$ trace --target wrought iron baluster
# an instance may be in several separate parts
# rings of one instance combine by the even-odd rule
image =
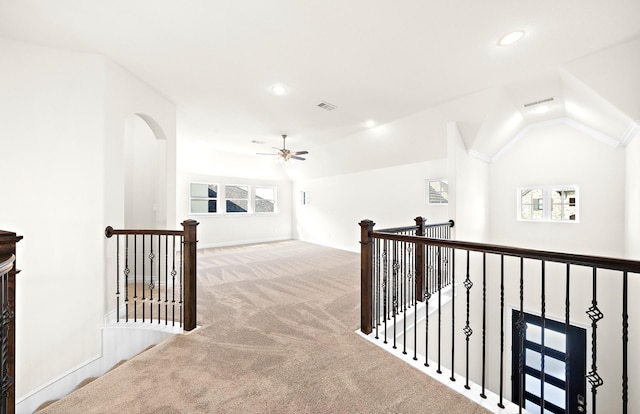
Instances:
[[[441,276],[442,266],[442,251],[440,246],[438,245],[436,253],[437,256],[436,269],[438,292],[438,333],[437,337],[438,343],[437,355],[438,359],[438,367],[436,373],[441,374],[442,373],[441,368],[441,339],[442,317],[441,308],[442,310],[442,280]]]
[[[417,355],[417,337],[418,333],[417,318],[418,309],[417,302],[417,278],[414,274],[413,281],[413,293],[414,315],[414,353],[413,360],[416,361],[418,360]],[[411,265],[411,269],[415,272],[415,257],[414,253],[417,248],[422,247],[417,245],[410,245],[411,251],[411,257],[410,261]]]
[[[569,344],[570,310],[570,264],[566,264],[565,296],[565,322],[564,326],[565,340],[565,407],[568,409],[571,403],[570,398],[570,382],[571,376],[570,374],[571,348]]]
[[[465,276],[464,286],[466,290],[466,323],[463,331],[465,335],[466,339],[466,371],[465,375],[466,379],[465,387],[468,391],[470,389],[469,382],[469,339],[473,332],[470,326],[470,291],[473,285],[472,281],[470,279],[470,252],[468,249],[466,252],[466,278]]]
[[[120,263],[120,235],[116,235],[116,322],[119,323],[120,321]]]
[[[398,312],[398,294],[399,290],[398,281],[398,273],[397,250],[397,243],[398,242],[394,241],[392,247],[392,257],[391,261],[392,269],[392,290],[393,294],[392,299],[393,325],[393,349],[396,349],[397,328],[396,323],[396,316]]]
[[[540,402],[541,412],[544,413],[545,407],[545,391],[544,387],[545,381],[545,356],[546,352],[545,341],[546,313],[546,271],[545,262],[543,259],[541,262],[541,342],[540,353],[541,357],[540,390]]]
[[[179,305],[180,315],[179,326],[182,327],[183,325],[183,311],[184,313],[183,305],[184,301],[183,300],[183,267],[184,269],[183,263],[184,251],[186,246],[185,245],[183,236],[180,236],[180,243],[181,249],[179,259],[180,257],[179,264],[179,284],[180,288],[179,295]]]
[[[483,252],[482,289],[482,312],[483,316],[482,329],[482,368],[481,372],[482,380],[482,388],[480,396],[484,399],[486,399],[485,390],[486,366],[486,253]]]
[[[383,274],[382,289],[383,287],[383,307],[384,329],[384,339],[383,343],[387,345],[388,330],[387,324],[388,316],[388,277],[387,254],[388,242],[386,239],[383,244],[382,260]]]
[[[146,260],[145,255],[145,235],[141,235],[142,239],[142,281],[141,285],[142,291],[142,321],[144,324],[146,317],[146,308],[145,306],[147,298],[146,299],[145,279],[146,275],[145,268],[145,264]],[[137,279],[136,282],[137,284]]]
[[[175,266],[176,246],[176,237],[174,234],[173,238],[172,259],[172,269],[171,273],[172,279],[172,326],[175,326],[176,317],[175,316],[175,307],[176,299],[175,301],[176,285],[176,281],[175,281],[177,273]]]
[[[129,320],[129,276],[130,272],[129,263],[129,236],[125,234],[125,267],[124,271],[125,279],[125,321],[128,322]]]
[[[628,406],[628,274],[625,270],[623,273],[623,301],[622,324],[622,330],[623,334],[622,339],[623,352],[622,357],[623,368],[622,371],[622,390],[623,414],[627,414]]]
[[[406,334],[407,330],[407,289],[408,283],[407,279],[410,275],[407,274],[406,267],[407,251],[406,242],[402,242],[401,247],[402,245],[401,253],[402,251],[402,266],[401,266],[403,278],[402,279],[404,283],[402,292],[403,298],[404,317],[403,318],[403,354],[407,355],[407,338]]]
[[[501,273],[500,280],[500,363],[499,396],[499,400],[498,404],[497,404],[499,408],[505,408],[503,401],[504,365],[504,255],[500,255],[500,260]]]
[[[150,282],[148,287],[149,289],[149,303],[150,319],[150,323],[153,323],[153,313],[154,291],[155,287],[154,282],[154,261],[155,255],[153,247],[153,235],[150,235],[150,252],[149,256],[150,266],[149,265],[150,271]]]
[[[427,285],[425,288],[424,298],[425,308],[425,361],[424,365],[428,367],[429,365],[428,360],[429,332],[429,300],[431,296],[431,277],[425,277]],[[430,245],[426,247],[427,250],[426,261],[425,265],[428,270],[430,268],[431,256],[429,252]]]
[[[133,277],[134,295],[134,304],[133,308],[134,312],[134,322],[137,322],[137,306],[138,308],[137,300],[138,296],[137,295],[137,256],[138,258],[137,249],[137,235],[133,235],[134,247],[134,255],[133,259],[134,273]]]
[[[601,386],[604,383],[597,371],[597,323],[603,318],[603,314],[599,309],[597,305],[597,268],[593,266],[592,273],[592,305],[586,312],[592,322],[592,359],[591,370],[586,377],[591,386],[592,400],[592,414],[596,414],[597,407],[596,400],[597,388]]]
[[[158,235],[158,262],[157,260],[158,265],[157,284],[158,284],[156,298],[157,296],[157,305],[158,325],[161,321],[161,305],[162,283],[162,271],[161,267],[162,251],[161,235]]]
[[[524,365],[524,338],[527,327],[524,317],[523,305],[524,301],[524,260],[521,256],[520,261],[520,279],[519,283],[520,291],[520,302],[519,315],[516,324],[516,328],[518,331],[519,344],[518,361],[518,372],[520,383],[518,399],[519,410],[519,414],[521,414],[524,403],[524,386],[525,382]]]
[[[165,325],[168,325],[168,289],[169,291],[168,284],[168,278],[169,274],[168,265],[168,251],[169,253],[168,244],[168,236],[165,235],[165,301],[164,299],[165,307]]]
[[[374,246],[374,274],[375,306],[374,310],[375,316],[375,339],[379,339],[380,312],[380,305],[381,307],[380,298],[381,293],[380,284],[380,239],[375,239]]]
[[[451,319],[451,374],[450,381],[456,381],[455,376],[454,360],[455,342],[455,315],[456,311],[455,304],[455,249],[451,249],[451,260],[452,268],[451,273],[452,277],[451,281],[452,287],[452,303],[451,310],[452,308]]]

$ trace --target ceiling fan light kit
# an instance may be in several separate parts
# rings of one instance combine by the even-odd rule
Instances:
[[[256,155],[274,155],[278,157],[277,160],[283,162],[287,164],[296,160],[304,161],[306,159],[300,156],[301,155],[308,154],[308,151],[296,151],[294,152],[286,148],[286,139],[287,135],[282,135],[283,143],[282,148],[273,147],[278,152],[270,154],[264,153],[259,153]]]

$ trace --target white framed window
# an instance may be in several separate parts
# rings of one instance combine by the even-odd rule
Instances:
[[[249,185],[225,185],[225,213],[249,213]]]
[[[531,221],[543,221],[578,222],[579,193],[578,186],[572,185],[564,186],[539,186],[518,188],[517,193],[517,202],[518,220]]]
[[[277,187],[255,186],[255,213],[276,213]]]
[[[218,209],[217,205],[218,201],[218,184],[201,183],[193,182],[190,185],[190,213],[195,214],[206,214],[217,213]]]
[[[448,183],[447,179],[431,179],[426,181],[426,194],[427,204],[432,204],[439,205],[448,204],[449,196]]]

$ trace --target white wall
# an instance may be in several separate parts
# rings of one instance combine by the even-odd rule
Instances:
[[[104,59],[96,56],[30,46],[0,39],[0,135],[2,142],[3,161],[0,166],[4,202],[0,204],[0,228],[16,232],[24,237],[18,248],[18,263],[23,272],[18,275],[17,288],[16,368],[18,373],[16,385],[17,398],[95,355],[100,347],[99,331],[104,313],[100,305],[104,287],[102,265],[103,227],[103,161],[102,152],[104,133],[103,107],[105,66]]]
[[[25,237],[18,247],[18,265],[23,271],[18,275],[17,288],[16,369],[18,373],[16,385],[17,402],[35,393],[57,379],[101,357],[101,330],[104,316],[109,309],[109,268],[104,228],[110,224],[119,229],[124,221],[124,119],[135,113],[144,113],[158,120],[167,141],[167,159],[175,164],[175,107],[148,87],[119,67],[96,55],[63,51],[0,39],[0,135],[3,158],[0,168],[5,201],[0,206],[0,228],[16,232]],[[175,167],[169,166],[167,198],[175,200]],[[174,202],[165,212],[172,222],[176,221]]]
[[[640,133],[626,146],[626,158],[625,162],[626,172],[626,185],[625,192],[626,196],[625,239],[625,254],[628,259],[640,260],[640,213],[640,180]]]
[[[425,198],[425,180],[431,178],[445,178],[447,174],[447,163],[445,159],[437,160],[321,178],[307,180],[295,183],[294,191],[296,226],[293,234],[301,240],[352,251],[359,251],[360,230],[358,223],[364,219],[374,220],[377,229],[415,224],[414,217],[423,216],[431,223],[449,221],[448,205],[427,205]],[[309,196],[309,205],[301,205],[301,191],[306,191]]]
[[[489,227],[488,164],[476,158],[469,155],[456,123],[452,122],[448,124],[447,132],[449,141],[448,159],[450,202],[450,218],[455,221],[454,232],[456,239],[460,240],[482,242],[487,240]]]
[[[537,248],[548,250],[619,257],[624,254],[625,162],[624,149],[612,147],[566,125],[553,125],[548,127],[531,130],[511,147],[504,155],[489,167],[490,237],[492,243],[515,245],[520,247]],[[535,185],[578,185],[580,190],[579,197],[579,223],[537,222],[517,221],[516,191],[518,187]]]

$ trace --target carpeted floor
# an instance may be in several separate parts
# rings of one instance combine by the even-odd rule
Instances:
[[[296,241],[279,242],[198,251],[198,323],[202,328],[190,334],[177,336],[152,348],[45,409],[40,413],[437,413],[485,413],[485,410],[361,338],[355,332],[359,323],[359,255]]]

